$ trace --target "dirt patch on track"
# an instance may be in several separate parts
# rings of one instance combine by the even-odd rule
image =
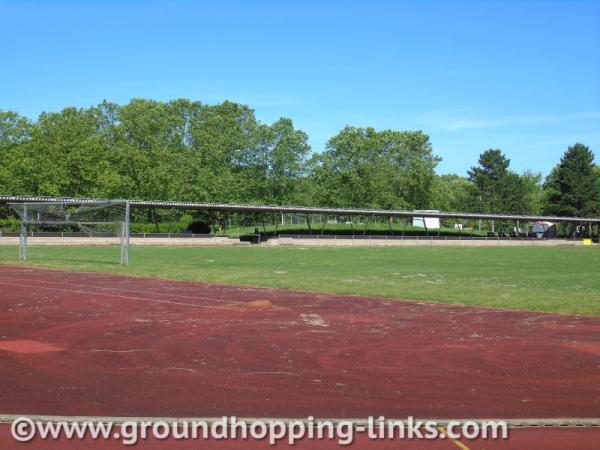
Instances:
[[[22,354],[36,354],[63,351],[66,349],[52,344],[31,340],[25,339],[23,340],[12,340],[0,341],[0,351],[5,351]]]

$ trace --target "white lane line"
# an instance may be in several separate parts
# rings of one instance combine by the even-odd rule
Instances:
[[[225,310],[229,311],[234,310],[245,311],[245,309],[220,306],[216,306],[200,305],[192,303],[187,303],[164,300],[159,300],[142,297],[127,296],[113,293],[107,293],[90,291],[78,290],[55,287],[40,286],[28,285],[16,283],[12,283],[0,280],[0,284],[16,286],[27,288],[33,288],[49,290],[88,295],[93,295],[106,296],[112,298],[116,298],[139,301],[170,304],[180,306],[210,309]]]
[[[137,422],[158,421],[170,422],[183,421],[201,421],[211,424],[222,420],[224,416],[216,417],[154,417],[134,416],[130,417],[124,416],[79,416],[57,415],[35,415],[25,414],[0,414],[0,423],[10,423],[19,418],[25,417],[35,421],[50,422],[68,421],[73,422],[112,422],[116,424],[131,421]],[[494,418],[437,418],[422,417],[413,419],[413,421],[434,421],[441,426],[446,426],[450,423],[471,421],[479,423],[485,422],[500,421],[506,422],[508,426],[516,428],[523,427],[600,427],[600,418],[530,418],[516,419]],[[286,423],[299,421],[308,424],[321,420],[329,420],[335,424],[342,422],[351,423],[356,426],[368,425],[368,419],[346,418],[336,418],[316,417],[311,422],[305,417],[292,418],[268,417],[236,417],[237,421],[249,424],[258,421],[273,421],[277,420]],[[408,424],[408,419],[385,418],[389,421],[396,421]]]
[[[146,291],[149,293],[154,295],[174,297],[189,299],[210,301],[213,302],[244,305],[246,303],[233,300],[221,300],[208,297],[193,296],[173,293],[164,293],[152,291]],[[68,283],[56,281],[34,279],[34,280],[1,275],[0,278],[29,283],[33,282],[36,283],[44,283],[53,284],[61,286],[71,286],[83,288],[87,288],[90,286],[76,283]],[[97,289],[109,291],[117,291],[139,293],[139,290],[122,288],[112,287],[93,286]]]

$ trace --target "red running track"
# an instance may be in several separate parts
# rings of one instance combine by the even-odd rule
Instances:
[[[365,418],[369,416],[439,418],[600,418],[600,318],[527,312],[277,290],[48,270],[0,265],[0,414],[112,416],[206,417],[309,417]]]

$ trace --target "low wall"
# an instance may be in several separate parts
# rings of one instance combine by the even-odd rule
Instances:
[[[425,238],[417,239],[387,239],[383,238],[369,239],[347,239],[349,238],[335,239],[328,238],[320,239],[316,238],[308,239],[302,239],[282,237],[278,239],[270,239],[263,245],[280,246],[493,246],[495,247],[500,246],[504,247],[509,246],[583,246],[582,240],[571,241],[563,240],[524,240],[516,239],[512,240],[506,239],[432,239]]]
[[[249,245],[249,243],[241,242],[238,238],[218,237],[204,237],[196,238],[192,237],[182,238],[156,238],[152,237],[140,238],[132,237],[130,240],[130,246],[220,246],[243,245]],[[28,245],[33,246],[97,246],[120,245],[120,239],[112,237],[28,237]],[[0,237],[0,245],[15,246],[19,245],[19,237]]]
[[[488,246],[551,246],[583,246],[582,240],[560,240],[480,239],[430,239],[425,237],[418,239],[354,238],[303,238],[281,237],[279,238],[271,238],[261,243],[261,246],[338,246],[342,247],[351,246]],[[252,245],[248,242],[241,242],[239,238],[217,237],[188,237],[184,238],[176,237],[130,237],[130,246],[221,246]],[[120,245],[120,238],[111,237],[28,237],[28,245],[33,246],[97,246]],[[19,246],[19,237],[0,237],[0,246]]]

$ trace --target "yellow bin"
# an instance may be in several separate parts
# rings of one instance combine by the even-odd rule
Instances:
[[[592,240],[590,239],[583,239],[583,245],[587,246],[592,245]]]

